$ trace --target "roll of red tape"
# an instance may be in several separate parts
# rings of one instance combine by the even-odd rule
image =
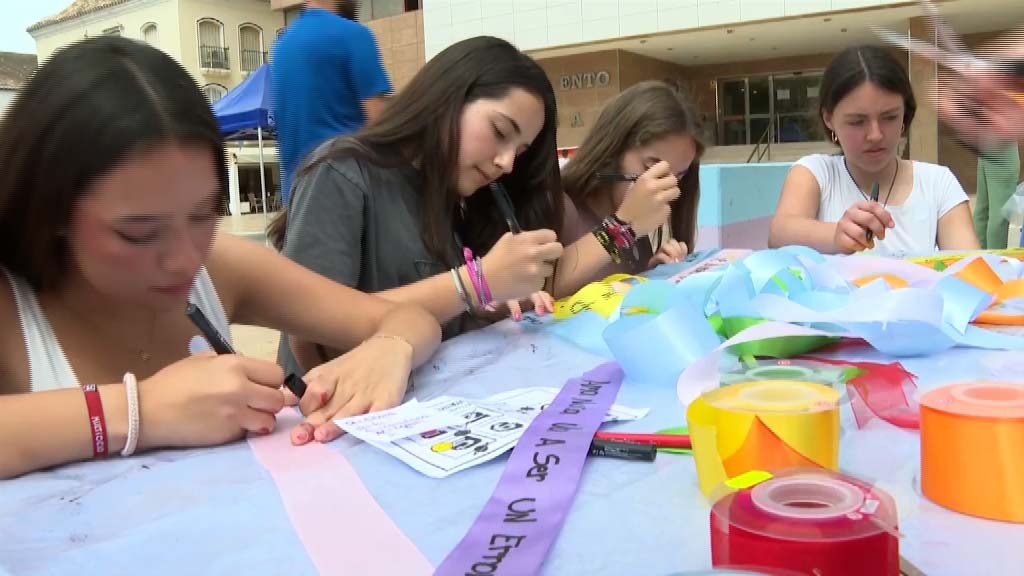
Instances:
[[[848,476],[828,471],[807,471],[778,475],[752,487],[732,492],[721,498],[713,505],[710,518],[712,566],[735,566],[754,567],[762,573],[778,576],[796,573],[829,576],[899,576],[899,559],[896,505],[891,497],[879,490]]]

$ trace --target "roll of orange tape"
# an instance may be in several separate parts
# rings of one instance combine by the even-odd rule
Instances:
[[[921,397],[921,485],[924,495],[937,504],[964,514],[1002,521],[1024,523],[1024,384],[1004,382],[978,381],[950,385],[928,392]]]

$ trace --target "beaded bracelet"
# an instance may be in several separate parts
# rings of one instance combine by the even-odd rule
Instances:
[[[630,225],[612,215],[604,219],[592,232],[606,252],[610,255],[613,262],[619,265],[624,259],[634,263],[640,259],[637,248],[637,235]]]
[[[138,384],[136,377],[133,373],[129,372],[124,375],[123,380],[126,392],[128,409],[128,431],[125,446],[121,452],[121,456],[126,457],[131,456],[136,451],[137,445],[140,435],[140,414]]]

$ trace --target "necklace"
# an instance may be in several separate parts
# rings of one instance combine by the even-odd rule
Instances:
[[[882,207],[886,207],[892,192],[899,172],[900,164],[898,157],[896,160],[896,168],[886,196]],[[844,155],[844,166],[848,174],[862,196],[869,201],[877,201],[877,198],[870,198],[864,193],[859,184],[850,171],[847,160]]]
[[[156,324],[157,314],[153,313],[150,324],[146,341],[144,346],[127,346],[121,338],[111,340],[117,342],[118,346],[131,351],[143,365],[147,364],[152,358],[152,354],[146,349],[151,345]],[[61,305],[82,321],[89,325],[97,332],[107,332],[100,328],[99,324],[84,314],[79,313],[73,306]]]

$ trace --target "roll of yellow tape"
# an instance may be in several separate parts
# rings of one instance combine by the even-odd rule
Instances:
[[[921,488],[925,496],[937,504],[965,514],[1002,521],[1024,523],[1024,384],[978,381],[950,385],[931,391],[921,396]]]
[[[765,380],[732,384],[706,393],[690,404],[686,413],[701,492],[710,497],[715,490],[730,478],[754,470],[820,467],[835,470],[838,465],[839,427],[838,391],[822,384],[791,380]]]

